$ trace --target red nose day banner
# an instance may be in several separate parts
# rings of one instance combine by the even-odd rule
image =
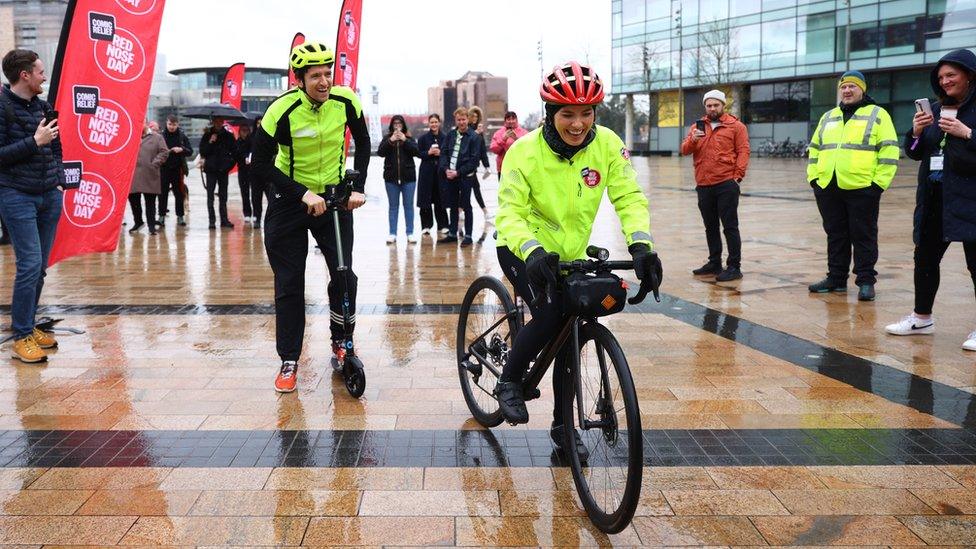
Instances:
[[[291,89],[297,85],[297,80],[291,67],[290,58],[292,50],[297,46],[305,42],[305,35],[299,31],[293,38],[292,44],[289,50],[288,77],[288,88]]]
[[[165,0],[70,0],[67,9],[49,91],[49,99],[59,113],[59,123],[67,187],[63,200],[63,209],[49,263],[53,264],[76,255],[115,250],[138,152],[154,69],[159,31]]]
[[[230,66],[225,74],[221,91],[220,103],[241,110],[242,106],[242,95],[244,84],[245,63],[237,63]],[[237,125],[230,125],[225,122],[225,126],[236,138],[239,134]],[[235,167],[232,172],[236,171]]]
[[[245,63],[236,63],[228,68],[223,81],[220,102],[225,105],[231,106],[239,110],[242,108],[242,94],[244,83]]]
[[[362,0],[344,0],[340,13],[335,52],[337,60],[333,70],[333,76],[334,84],[349,87],[355,91],[358,72],[359,52],[362,6]],[[349,150],[350,135],[347,129],[345,140],[345,150]]]

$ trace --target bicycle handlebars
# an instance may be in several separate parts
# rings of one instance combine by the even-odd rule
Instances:
[[[591,259],[579,259],[567,262],[559,262],[559,271],[589,273],[607,272],[615,270],[634,270],[634,264],[633,260],[625,261],[609,261],[609,250],[592,245],[587,247],[586,253]],[[638,291],[634,296],[628,299],[628,304],[635,305],[643,302],[648,294],[652,293],[656,301],[660,302],[659,286],[660,282],[656,274],[652,273],[647,279],[641,281]],[[539,305],[544,298],[551,303],[555,298],[555,288],[550,286],[532,301],[532,305]],[[649,252],[656,255],[654,251]]]

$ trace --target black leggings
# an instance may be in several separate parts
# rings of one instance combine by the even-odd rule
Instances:
[[[477,177],[476,173],[473,180],[472,187],[476,201],[480,207],[484,210],[486,206],[481,190],[480,181]]]
[[[943,239],[943,201],[941,184],[934,182],[931,186],[932,190],[920,229],[919,241],[914,252],[915,313],[925,315],[931,314],[940,282],[940,263],[950,243]],[[976,241],[962,242],[968,270],[976,288]]]
[[[532,315],[531,320],[519,331],[513,343],[505,366],[499,381],[521,381],[527,372],[530,361],[535,359],[544,346],[557,336],[565,320],[560,302],[544,303],[534,308],[531,303],[534,295],[529,285],[524,262],[513,254],[507,247],[497,247],[497,253],[500,266],[518,294],[529,305]],[[569,357],[568,348],[558,354],[552,375],[554,396],[553,425],[562,425],[560,406],[562,391],[562,373]]]

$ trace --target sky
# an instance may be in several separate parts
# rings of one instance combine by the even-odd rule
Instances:
[[[611,69],[611,25],[610,0],[418,0],[412,1],[364,0],[358,85],[364,94],[374,85],[380,89],[380,112],[418,114],[427,112],[427,89],[442,80],[457,78],[471,69],[508,77],[510,107],[522,116],[541,109],[538,95],[541,73],[536,44],[542,39],[545,70],[571,59],[587,61],[609,82]],[[205,66],[223,66],[242,61],[249,65],[267,67],[286,66],[288,50],[295,32],[303,32],[308,39],[334,45],[341,0],[166,0],[158,53],[165,55],[167,70]]]

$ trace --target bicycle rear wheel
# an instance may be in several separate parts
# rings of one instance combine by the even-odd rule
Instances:
[[[582,464],[578,452],[564,452],[571,468],[578,495],[592,522],[605,533],[618,533],[629,525],[636,510],[640,494],[643,462],[643,441],[638,403],[629,367],[620,345],[607,328],[595,322],[587,322],[580,327],[580,368],[578,376],[564,371],[562,407],[565,428],[563,448],[575,448],[573,428],[578,426],[582,443],[589,451],[589,458]],[[577,379],[580,384],[580,392],[576,390]]]
[[[507,359],[509,350],[519,327],[515,305],[506,287],[496,277],[484,276],[474,280],[463,299],[458,321],[456,347],[460,383],[466,403],[474,418],[482,425],[490,428],[501,424],[503,417],[494,394],[495,386]]]

